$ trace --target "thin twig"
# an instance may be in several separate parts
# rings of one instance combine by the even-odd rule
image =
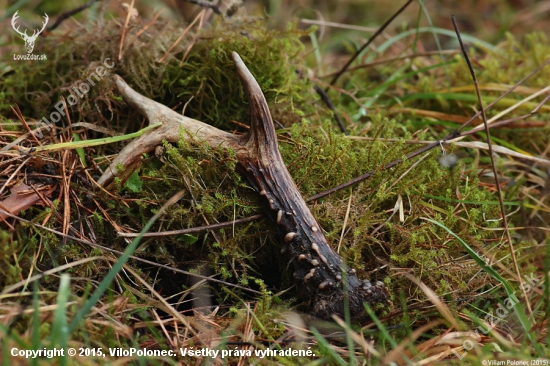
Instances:
[[[58,27],[64,21],[74,15],[90,7],[96,2],[99,0],[91,0],[87,2],[87,3],[76,8],[63,13],[56,19],[55,23],[48,27],[48,32],[50,32]]]
[[[257,220],[265,217],[265,214],[257,214],[252,216],[220,223],[201,226],[178,230],[158,232],[149,232],[142,235],[144,237],[159,237],[179,235],[200,232],[204,231],[217,229],[229,226],[236,224],[240,224],[249,222]],[[137,237],[140,233],[132,233],[116,232],[121,237],[129,237],[127,238]]]
[[[490,134],[490,130],[487,123],[486,113],[481,96],[476,75],[472,66],[468,55],[463,43],[455,17],[452,14],[452,21],[462,51],[474,83],[477,98],[479,103],[481,115],[484,123],[492,169],[496,185],[503,223],[508,242],[511,256],[520,286],[529,314],[532,316],[532,311],[528,297],[522,282],[521,273],[520,273],[511,236],[508,227],[508,223],[500,185],[496,166],[494,158]]]
[[[336,111],[334,106],[332,102],[324,90],[317,85],[316,86],[315,84],[314,89],[319,95],[321,99],[326,105],[333,113],[335,118],[342,133],[346,134],[347,136],[347,130],[341,119],[339,115]]]
[[[190,24],[186,27],[182,33],[178,38],[166,52],[157,62],[162,63],[176,45],[179,43],[192,27],[198,20],[203,18],[205,13],[205,10],[201,10],[201,11]]]
[[[330,85],[334,85],[335,83],[351,64],[360,54],[363,50],[367,48],[387,27],[398,15],[408,7],[413,0],[408,0],[405,4],[384,23],[370,38],[361,48],[356,51],[356,52],[350,59],[334,77],[330,83]],[[327,88],[325,91],[329,90]]]
[[[432,51],[417,53],[395,57],[378,60],[358,65],[353,67],[349,67],[346,72],[356,71],[355,70],[372,67],[379,65],[387,64],[388,63],[405,59],[409,59],[421,57],[432,56],[439,56],[442,54],[449,55],[453,55],[457,54],[460,50],[444,50],[440,51]],[[320,79],[328,78],[337,75],[338,71],[317,77]]]
[[[122,53],[124,41],[128,26],[131,16],[134,5],[135,0],[132,0],[130,5],[128,9],[128,13],[126,18],[125,23],[122,29],[120,42],[119,47],[119,51],[118,60],[120,61],[122,58],[123,51]]]

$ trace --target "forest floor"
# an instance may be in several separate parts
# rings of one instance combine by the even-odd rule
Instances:
[[[5,4],[0,39],[0,293],[0,344],[2,364],[148,364],[311,365],[414,364],[549,365],[550,176],[550,3],[546,1],[462,1],[449,5],[436,1],[298,2],[287,0],[239,3],[226,1],[214,9],[182,2],[98,1],[71,13],[78,6],[48,1]],[[265,217],[259,196],[236,170],[237,162],[233,152],[214,148],[182,128],[178,141],[166,141],[150,151],[139,151],[139,159],[131,166],[109,166],[125,145],[156,127],[124,100],[114,81],[117,74],[136,92],[185,116],[240,136],[249,132],[249,105],[230,55],[237,51],[262,89],[274,120],[281,155],[292,177],[331,246],[360,277],[382,282],[388,288],[391,303],[364,311],[369,316],[354,320],[347,315],[323,321],[308,315],[308,299],[299,296],[275,223]],[[41,28],[30,54],[21,35]],[[465,58],[450,18],[454,14],[470,62]],[[104,184],[102,178],[110,170],[117,178]]]

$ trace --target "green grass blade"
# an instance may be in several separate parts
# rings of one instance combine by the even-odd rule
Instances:
[[[33,310],[32,327],[31,344],[33,350],[37,350],[41,348],[40,331],[40,325],[39,302],[39,291],[38,280],[33,283]],[[31,361],[31,365],[37,365],[37,360],[33,359]]]
[[[397,348],[399,346],[398,345],[387,329],[382,323],[371,308],[366,304],[364,304],[365,309],[369,316],[374,322],[380,331],[381,333],[382,338],[388,342],[393,348]],[[407,356],[403,355],[402,357],[405,362],[410,365],[412,365],[411,361]]]
[[[346,340],[348,348],[350,351],[349,366],[356,366],[356,362],[355,355],[351,352],[354,348],[354,342],[350,332],[352,328],[351,322],[351,318],[349,306],[349,294],[347,286],[346,287],[347,281],[347,271],[343,270],[342,273],[344,288],[344,319],[346,326],[345,330],[346,336]]]
[[[455,32],[447,29],[428,27],[422,27],[409,30],[399,34],[391,38],[382,44],[377,50],[381,53],[388,49],[392,45],[398,41],[409,36],[414,35],[418,33],[428,33],[444,35],[449,37],[456,38]],[[495,51],[498,49],[493,45],[483,41],[477,38],[467,35],[462,35],[462,39],[467,42],[471,43],[491,51]]]
[[[445,60],[445,56],[444,56],[438,34],[435,30],[434,25],[424,1],[425,0],[419,0],[420,7],[425,16],[432,34],[438,50],[439,51],[441,60]],[[450,77],[448,71],[446,67],[444,67],[446,77],[447,85],[450,86],[451,84]],[[418,28],[415,37],[417,40],[419,37]]]
[[[317,341],[322,354],[329,358],[334,362],[329,363],[332,365],[336,364],[340,366],[348,366],[348,363],[343,359],[341,357],[332,347],[324,337],[318,332],[316,328],[312,327],[310,329]],[[351,353],[354,350],[350,350]]]
[[[402,74],[403,71],[409,68],[408,63],[397,70],[382,84],[372,89],[367,92],[366,97],[371,96],[360,108],[358,113],[352,116],[352,121],[356,121],[363,116],[366,115],[366,111],[374,104],[385,90],[392,85],[423,72],[436,68],[451,64],[456,63],[457,62],[454,60],[443,62],[425,67]]]
[[[320,70],[323,64],[322,62],[322,58],[318,42],[317,41],[317,37],[315,31],[312,31],[309,35],[314,50],[315,60],[316,58],[318,72],[320,72]]]
[[[68,142],[62,143],[36,147],[33,151],[34,153],[46,151],[56,151],[64,149],[77,149],[87,147],[97,146],[107,144],[123,141],[136,138],[142,135],[146,132],[162,125],[162,123],[156,123],[146,127],[136,132],[124,135],[98,139]]]
[[[51,337],[51,346],[54,347],[59,345],[59,348],[67,349],[69,335],[67,325],[67,318],[66,313],[67,309],[67,305],[71,291],[70,288],[70,275],[64,272],[61,276],[57,297],[57,307],[54,314]],[[67,361],[66,357],[60,357],[60,365],[66,365]]]
[[[124,251],[90,297],[83,305],[81,309],[76,313],[68,328],[68,333],[71,334],[79,325],[86,315],[99,300],[121,270],[135,250],[139,244],[144,233],[148,232],[156,220],[161,216],[164,211],[165,207],[178,200],[184,193],[180,192],[173,197],[151,218],[140,232],[140,233]]]
[[[28,349],[29,347],[28,343],[27,343],[16,334],[14,332],[10,332],[10,327],[1,323],[0,324],[0,333],[4,333],[4,336],[0,337],[1,340],[6,340],[9,338],[16,343],[19,348],[23,349]]]
[[[502,284],[508,296],[511,298],[515,296],[512,288],[508,282],[497,272],[490,266],[485,263],[484,259],[479,256],[471,247],[452,231],[444,225],[434,220],[427,218],[421,218],[442,228],[458,240],[458,241],[468,253],[473,260],[487,273]],[[535,335],[531,331],[532,326],[531,322],[525,313],[519,301],[513,306],[513,308],[523,328],[531,342],[538,352],[542,352]]]
[[[9,362],[11,355],[9,351],[8,352],[8,347],[7,343],[8,339],[7,337],[0,337],[0,347],[2,350],[2,360],[4,365],[7,365],[11,362]]]
[[[87,166],[85,158],[85,152],[83,148],[80,147],[75,149],[84,167],[88,167]],[[77,133],[73,133],[73,137],[74,141],[78,142],[82,141],[80,137]]]
[[[477,96],[474,94],[459,93],[445,92],[435,92],[427,92],[407,94],[398,99],[402,101],[413,100],[445,100],[464,101],[478,103]],[[511,98],[503,98],[497,102],[496,106],[502,106],[509,107],[514,105],[519,101]],[[534,109],[538,105],[535,103],[527,102],[522,104],[519,108],[530,110]],[[484,104],[488,104],[494,101],[497,97],[482,96],[482,100]],[[547,111],[550,110],[550,106],[545,105],[539,108]],[[395,101],[390,101],[389,105],[395,104]]]

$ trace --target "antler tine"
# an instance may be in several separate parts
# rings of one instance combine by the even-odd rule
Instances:
[[[19,17],[18,12],[17,10],[16,13],[13,15],[11,24],[12,24],[13,29],[19,34],[22,36],[27,36],[26,31],[26,29],[24,33],[23,34],[20,30],[19,32],[19,27],[18,25],[16,29],[16,21]]]
[[[45,28],[48,22],[49,18],[47,14],[45,12],[45,16],[43,18],[46,20],[43,22],[43,26],[41,30],[40,31],[34,30],[33,33],[33,37],[37,36],[42,33],[42,32]]]
[[[39,33],[41,33],[45,28],[49,20],[49,18],[47,14],[45,13],[44,17],[42,17],[46,20],[43,22],[43,26]]]

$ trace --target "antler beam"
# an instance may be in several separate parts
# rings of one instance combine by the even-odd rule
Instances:
[[[258,84],[237,53],[233,53],[233,59],[239,77],[249,100],[251,116],[251,127],[248,135],[238,136],[222,131],[198,121],[182,116],[168,108],[145,97],[132,90],[120,77],[116,76],[116,85],[126,102],[147,116],[150,124],[162,122],[160,127],[143,135],[124,148],[98,182],[104,185],[114,178],[117,166],[121,164],[126,167],[134,164],[143,152],[150,152],[164,140],[175,142],[180,138],[179,132],[182,127],[214,148],[231,149],[236,153],[240,173],[246,178],[258,193],[284,242],[281,253],[288,256],[294,269],[293,277],[301,297],[309,301],[312,315],[329,320],[334,313],[343,317],[345,298],[347,292],[350,314],[355,317],[361,316],[364,312],[363,302],[373,305],[389,303],[389,294],[384,284],[379,281],[373,284],[367,280],[362,281],[357,278],[355,271],[347,266],[342,259],[330,246],[319,225],[309,209],[289,173],[279,152],[276,132],[267,103]]]

